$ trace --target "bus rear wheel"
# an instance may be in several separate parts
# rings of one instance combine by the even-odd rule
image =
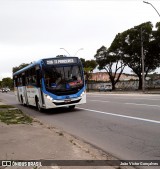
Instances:
[[[21,104],[23,104],[24,106],[23,98],[22,94],[20,98]]]

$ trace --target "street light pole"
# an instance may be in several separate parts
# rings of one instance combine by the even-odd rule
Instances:
[[[78,49],[76,53],[74,55],[75,57],[77,53],[81,50],[83,50],[83,48],[79,48],[81,49]]]
[[[83,50],[83,48],[79,48],[81,49],[78,49],[74,55],[75,57],[77,53],[81,50]],[[59,48],[65,50],[65,52],[67,52],[69,56],[71,56],[69,52],[64,48]]]
[[[142,65],[142,90],[144,93],[145,89],[145,83],[144,70],[144,60],[143,47],[143,39],[142,32],[143,34],[142,29],[141,27],[141,51]],[[148,4],[152,6],[159,16],[160,18],[160,15],[156,8],[150,3],[146,1],[144,1],[142,2]]]
[[[65,50],[68,54],[70,57],[70,53],[64,48],[59,48]]]
[[[143,1],[143,2],[152,6],[159,16],[160,18],[160,15],[156,8],[150,3],[146,1]]]

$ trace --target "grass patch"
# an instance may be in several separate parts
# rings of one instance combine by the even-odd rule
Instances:
[[[14,108],[14,106],[10,105],[0,105],[0,108]]]
[[[1,121],[9,125],[10,124],[31,124],[33,120],[32,118],[24,114],[21,110],[17,109],[3,109],[5,110],[0,110],[0,121]],[[11,107],[6,107],[9,108],[14,108],[13,106]],[[7,106],[6,104],[5,106]]]

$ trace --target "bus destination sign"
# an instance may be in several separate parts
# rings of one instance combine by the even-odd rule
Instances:
[[[77,63],[77,59],[75,58],[67,58],[63,59],[50,59],[46,60],[46,64],[49,65],[62,64],[68,64]]]

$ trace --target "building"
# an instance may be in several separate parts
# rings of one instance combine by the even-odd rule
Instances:
[[[97,81],[102,81],[103,82],[110,81],[109,76],[107,72],[95,72],[97,73],[92,73],[92,75],[90,79],[88,80]],[[138,80],[138,77],[136,75],[130,74],[122,73],[120,77],[119,81],[125,81],[134,80]],[[118,74],[118,72],[116,76],[117,78]]]

